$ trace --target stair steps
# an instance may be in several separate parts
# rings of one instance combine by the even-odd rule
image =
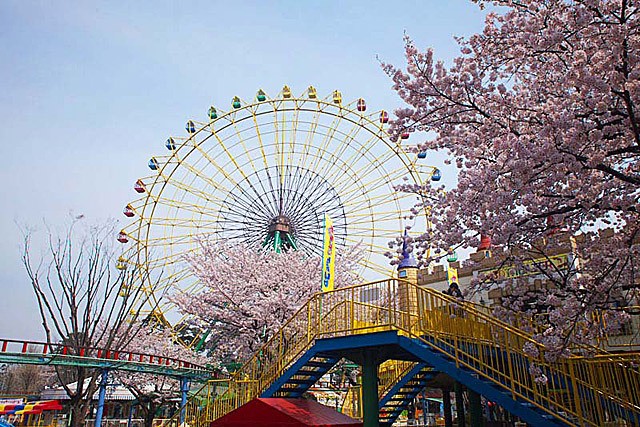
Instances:
[[[429,381],[434,378],[437,373],[424,363],[419,363],[396,383],[381,399],[379,403],[379,418],[380,426],[391,426],[400,414],[407,406],[411,402],[415,399],[419,392],[425,388]]]
[[[339,359],[337,358],[320,354],[311,354],[304,358],[304,356],[280,377],[281,378],[264,392],[260,397],[283,397],[296,398],[301,396],[336,364]]]

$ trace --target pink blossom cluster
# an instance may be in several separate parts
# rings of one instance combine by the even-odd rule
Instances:
[[[181,312],[190,318],[192,323],[203,331],[209,331],[207,345],[215,362],[222,363],[244,361],[280,329],[283,324],[315,293],[320,291],[321,279],[321,258],[295,251],[279,253],[237,244],[221,243],[201,239],[199,250],[190,255],[187,260],[204,289],[196,294],[179,291],[171,298]],[[360,282],[356,273],[358,263],[362,258],[362,250],[358,247],[337,251],[335,278],[335,287],[351,286]]]
[[[414,238],[413,247],[423,267],[452,247],[472,248],[478,246],[480,235],[491,236],[495,253],[504,263],[515,264],[549,256],[555,235],[562,234],[577,237],[572,267],[562,272],[549,268],[539,273],[553,285],[532,290],[528,279],[509,280],[513,297],[506,299],[502,312],[546,313],[549,327],[537,337],[558,354],[572,342],[591,342],[606,332],[597,312],[609,310],[610,324],[625,320],[620,307],[638,302],[638,257],[640,197],[640,115],[637,107],[640,100],[640,4],[630,0],[526,0],[475,1],[499,7],[487,15],[484,31],[465,39],[459,37],[460,55],[449,65],[437,60],[432,49],[419,50],[411,39],[406,38],[406,71],[383,63],[406,107],[396,110],[397,119],[391,124],[394,136],[407,131],[432,135],[419,144],[418,151],[444,150],[458,169],[458,185],[445,193],[439,188],[398,185],[399,189],[421,195],[423,201],[416,208],[428,207],[435,230]],[[477,280],[472,291],[497,283]],[[602,229],[609,228],[614,232],[603,237]]]

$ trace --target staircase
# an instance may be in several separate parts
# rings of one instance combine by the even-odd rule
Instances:
[[[396,280],[385,280],[314,295],[261,350],[242,367],[206,408],[202,408],[202,398],[198,401],[199,411],[188,410],[188,425],[205,425],[258,396],[300,396],[338,360],[364,348],[375,348],[381,358],[412,361],[414,374],[404,374],[381,396],[380,406],[384,415],[380,424],[390,425],[399,411],[434,372],[441,372],[498,404],[531,425],[552,426],[602,426],[623,420],[632,425],[640,425],[640,353],[629,353],[614,355],[603,353],[590,357],[581,356],[585,349],[575,349],[575,355],[555,362],[545,359],[545,350],[526,333],[493,317],[483,309],[470,304],[462,304],[439,292]],[[362,301],[360,295],[380,295],[377,301]],[[525,346],[536,351],[524,352]]]
[[[338,362],[339,359],[328,355],[317,354],[308,352],[297,361],[263,392],[259,397],[286,397],[295,398],[300,397]]]
[[[385,427],[390,427],[395,421],[402,411],[416,398],[419,392],[425,388],[428,382],[438,373],[424,363],[416,363],[412,368],[401,377],[396,379],[395,383],[391,389],[386,392],[379,402],[380,414],[379,413],[380,426]]]

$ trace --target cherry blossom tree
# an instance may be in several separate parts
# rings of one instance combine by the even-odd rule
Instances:
[[[476,248],[481,235],[492,237],[494,257],[506,265],[528,266],[547,278],[547,286],[532,290],[525,279],[514,280],[502,314],[517,311],[547,313],[545,329],[536,336],[557,354],[571,342],[591,342],[604,332],[601,321],[593,322],[595,313],[604,310],[613,326],[626,316],[613,308],[638,301],[638,273],[640,190],[640,77],[640,3],[630,0],[513,0],[477,1],[480,7],[491,6],[483,31],[468,38],[458,38],[460,54],[449,66],[435,59],[433,49],[419,50],[411,39],[406,38],[406,70],[383,64],[406,108],[397,109],[392,131],[396,137],[405,132],[420,132],[424,137],[415,151],[438,150],[448,153],[458,171],[457,184],[451,189],[399,185],[402,190],[421,194],[430,209],[435,232],[416,237],[412,245],[424,266],[434,259],[426,256],[428,248]],[[553,264],[532,261],[549,259],[561,239],[570,236],[572,258],[568,268],[560,269]],[[497,284],[496,278],[488,277],[473,284],[471,292]]]
[[[204,288],[198,295],[179,292],[172,298],[181,312],[188,316],[201,329],[209,332],[208,345],[215,360],[220,363],[240,362],[246,359],[273,335],[312,295],[320,290],[321,277],[320,258],[293,251],[278,253],[245,246],[201,240],[199,251],[188,257],[188,261]],[[354,285],[360,281],[355,273],[356,265],[361,258],[361,250],[356,247],[336,255],[336,287]]]

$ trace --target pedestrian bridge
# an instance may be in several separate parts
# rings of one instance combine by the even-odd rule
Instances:
[[[584,347],[572,348],[572,356],[555,361],[547,361],[545,350],[527,333],[494,317],[487,308],[467,302],[460,302],[437,291],[394,279],[390,279],[314,295],[231,379],[210,381],[187,402],[186,421],[189,426],[209,426],[212,422],[257,397],[299,397],[344,356],[364,367],[362,374],[364,426],[391,425],[402,410],[435,375],[445,374],[471,391],[498,404],[531,426],[603,426],[624,420],[630,425],[640,425],[640,353],[610,354],[600,349]],[[394,374],[381,381],[378,376],[380,364],[395,366]]]

